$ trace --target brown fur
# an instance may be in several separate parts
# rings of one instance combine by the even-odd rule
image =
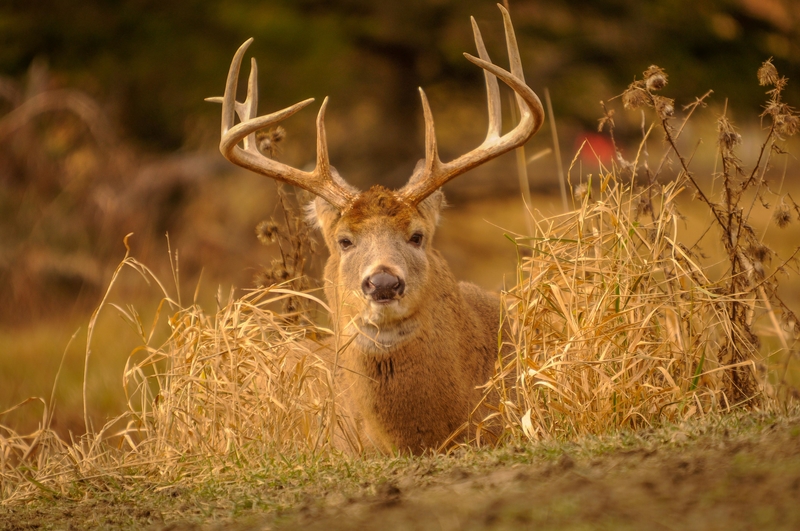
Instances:
[[[401,230],[407,228],[412,217],[416,214],[417,210],[398,198],[394,192],[380,185],[376,185],[365,192],[357,196],[350,208],[342,215],[343,221],[349,225],[354,230],[359,230],[370,218],[383,217],[396,228]]]
[[[319,198],[314,204],[314,213],[331,253],[325,269],[326,293],[338,325],[345,335],[357,336],[340,355],[341,369],[337,374],[351,406],[362,419],[368,439],[382,451],[408,451],[419,453],[429,448],[436,448],[467,421],[482,395],[476,387],[486,383],[492,374],[497,356],[497,336],[500,314],[499,299],[472,284],[456,281],[441,254],[430,246],[443,198],[439,191],[415,207],[405,203],[399,195],[377,185],[358,196],[349,209],[341,214]],[[364,272],[379,266],[404,274],[408,287],[395,312],[381,308],[373,312],[368,299],[359,289]],[[413,231],[424,232],[423,246],[416,250],[406,242]],[[343,234],[354,241],[353,249],[342,252],[337,240]]]

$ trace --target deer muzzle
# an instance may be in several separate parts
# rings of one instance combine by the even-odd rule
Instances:
[[[403,296],[405,288],[405,283],[403,279],[385,270],[380,270],[365,278],[362,283],[362,292],[369,298],[378,303],[387,304]]]

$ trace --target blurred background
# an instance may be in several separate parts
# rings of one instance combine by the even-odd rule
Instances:
[[[275,214],[276,185],[268,179],[236,169],[218,154],[220,105],[203,102],[205,97],[221,95],[231,57],[243,40],[256,38],[248,53],[259,60],[260,113],[272,112],[306,98],[331,97],[326,119],[332,162],[349,182],[362,188],[378,183],[394,187],[402,185],[423,153],[423,125],[417,87],[424,87],[431,101],[443,161],[479,145],[487,128],[482,72],[463,58],[462,51],[474,52],[469,16],[476,17],[493,60],[507,65],[501,18],[493,0],[246,0],[169,2],[146,0],[6,0],[0,4],[0,412],[31,395],[48,395],[62,355],[66,351],[59,421],[65,429],[80,431],[80,387],[86,324],[125,251],[121,239],[132,231],[131,252],[172,283],[165,234],[179,257],[181,284],[189,300],[202,273],[200,299],[212,302],[216,294],[253,286],[253,278],[276,257],[276,249],[260,245],[253,228]],[[800,3],[793,0],[513,0],[510,6],[528,84],[541,96],[549,89],[565,166],[586,138],[600,157],[612,158],[607,137],[596,133],[602,100],[617,111],[616,139],[624,157],[633,160],[641,137],[641,113],[622,110],[618,95],[652,63],[664,68],[671,78],[663,94],[676,99],[676,110],[713,89],[690,142],[705,138],[705,153],[695,163],[713,168],[716,119],[724,109],[744,135],[743,156],[755,154],[763,141],[759,118],[766,92],[756,81],[756,70],[769,56],[790,82],[786,95],[790,103],[800,103]],[[458,276],[497,290],[513,270],[515,253],[497,226],[516,231],[526,230],[514,155],[507,155],[452,182],[445,188],[451,205],[436,240]],[[100,417],[124,403],[119,374],[136,339],[120,333],[120,320],[106,315],[107,325],[97,336],[91,365],[93,410]],[[313,162],[316,104],[285,122],[286,135],[275,156],[281,161],[301,168]],[[528,164],[534,207],[546,214],[563,212],[553,151]],[[142,314],[152,321],[159,294],[134,276],[118,285],[118,300],[142,302]],[[529,157],[554,146],[549,122],[527,147]],[[15,413],[0,420],[25,423],[37,415]],[[317,276],[324,253],[307,271]],[[584,163],[597,172],[597,160],[590,156]],[[64,351],[75,329],[76,341]]]

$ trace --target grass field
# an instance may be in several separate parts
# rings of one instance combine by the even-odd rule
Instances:
[[[717,122],[718,151],[700,169],[711,177],[698,182],[679,136],[685,127],[670,125],[673,104],[656,94],[661,85],[635,81],[626,92],[626,105],[653,107],[653,128],[663,127],[662,151],[673,153],[672,167],[655,147],[647,159],[644,140],[633,162],[621,160],[592,172],[574,165],[567,210],[554,197],[538,196],[526,221],[519,198],[487,200],[446,210],[437,241],[457,276],[502,291],[509,357],[498,359],[498,374],[488,387],[502,397],[489,420],[500,424],[500,444],[488,447],[477,438],[418,457],[342,451],[334,439],[351,428],[330,368],[314,349],[329,336],[326,302],[290,283],[247,293],[203,287],[192,297],[195,287],[161,280],[132,255],[125,255],[96,314],[0,332],[0,404],[11,408],[0,416],[0,527],[6,530],[84,528],[160,529],[365,528],[476,529],[537,528],[796,529],[800,523],[800,412],[797,408],[798,386],[800,206],[796,169],[776,163],[800,119],[772,95],[772,125],[748,144],[749,172],[738,158],[740,137],[722,115]],[[632,187],[629,171],[650,178]]]

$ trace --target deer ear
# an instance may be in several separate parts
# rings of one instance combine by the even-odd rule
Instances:
[[[438,225],[440,217],[441,210],[447,206],[443,192],[441,190],[437,190],[419,203],[417,208],[422,215],[432,220],[434,225]]]
[[[341,216],[341,211],[337,207],[318,196],[305,206],[305,214],[306,220],[310,225],[319,229],[324,232],[328,231]],[[337,186],[355,196],[359,194],[359,190],[348,183],[341,177],[333,166],[329,167],[332,180]]]
[[[305,214],[307,223],[312,226],[324,232],[331,228],[336,221],[340,216],[339,210],[321,197],[317,197],[305,205]]]

